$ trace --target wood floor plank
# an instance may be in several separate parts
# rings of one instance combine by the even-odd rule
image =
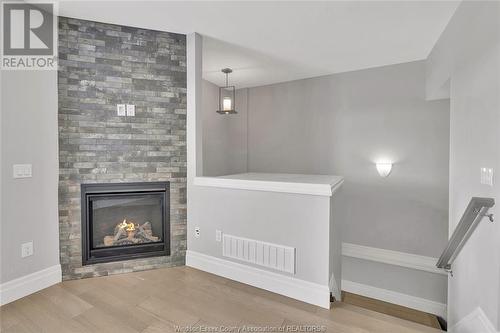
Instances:
[[[45,296],[39,292],[21,299],[13,303],[14,308],[22,317],[22,325],[20,325],[25,331],[38,332],[57,332],[80,333],[87,332],[84,326],[80,325],[80,324],[56,309]]]
[[[296,319],[285,319],[284,324],[286,331],[290,332],[297,331],[301,332],[301,327],[309,327],[309,331],[313,331],[311,327],[315,327],[315,329],[320,331],[324,329],[330,333],[371,333],[368,330],[357,327],[342,324],[337,322],[321,320],[322,319],[310,319],[306,320]]]
[[[196,310],[204,312],[200,319],[210,322],[215,323],[218,322],[233,326],[242,323],[257,325],[268,325],[277,326],[281,325],[284,319],[279,313],[267,310],[264,310],[257,306],[247,294],[237,296],[233,293],[232,288],[225,284],[218,286],[219,288],[200,286],[196,285],[188,290],[177,291],[183,299],[188,299],[193,298],[199,300]],[[212,318],[207,318],[209,314]]]
[[[428,332],[440,332],[439,330],[391,316],[366,309],[361,308],[340,302],[338,302],[333,308],[329,310],[318,308],[317,314],[330,320],[348,325],[352,325],[356,322],[356,327],[362,328],[374,333],[381,332],[379,333],[394,332],[405,333]]]
[[[342,299],[344,303],[351,304],[356,306],[392,316],[395,317],[421,324],[434,328],[440,329],[440,326],[435,315],[412,309],[398,305],[389,303],[358,295],[346,292],[343,292],[343,297]]]
[[[117,290],[106,289],[102,290],[94,289],[86,292],[79,296],[83,299],[83,300],[91,304],[100,311],[114,318],[120,318],[120,321],[134,330],[139,332],[145,329],[155,318],[150,312],[142,309],[132,299],[128,302],[122,298],[122,294],[129,292],[127,289]],[[142,301],[145,300],[141,298]]]
[[[104,311],[100,308],[94,307],[88,310],[73,319],[86,328],[86,332],[95,332],[118,333],[137,333],[141,331],[136,329],[129,325],[131,321],[127,321],[125,317],[121,316],[114,316]]]
[[[15,325],[0,329],[0,332],[5,333],[32,333],[37,332],[36,330],[37,328],[30,324],[25,322],[20,322],[15,324]]]
[[[94,306],[85,301],[81,298],[71,293],[64,289],[59,285],[57,285],[50,288],[40,291],[40,294],[47,298],[48,300],[54,308],[62,313],[67,317],[72,318],[80,314],[93,307]]]
[[[16,325],[22,322],[23,320],[22,316],[21,315],[18,311],[16,311],[14,303],[11,303],[0,307],[0,332],[4,332],[5,329],[5,331],[11,327]]]
[[[311,325],[325,327],[327,332],[342,333],[435,333],[440,331],[420,324],[337,301],[331,310],[321,308],[266,291],[187,267],[177,267],[104,277],[64,282],[4,306],[0,307],[0,333],[24,333],[57,332],[82,333],[86,332],[125,333],[168,333],[181,332],[176,325],[184,328],[197,325],[236,327],[247,326],[268,327]]]
[[[186,326],[193,325],[200,320],[199,316],[196,314],[191,312],[186,308],[177,304],[173,304],[173,302],[166,301],[158,298],[154,296],[151,296],[145,301],[140,304],[139,303],[139,307],[154,314],[159,317],[173,324],[182,326]]]
[[[140,333],[177,333],[174,326],[173,325],[160,320],[157,320],[152,323],[146,328]]]

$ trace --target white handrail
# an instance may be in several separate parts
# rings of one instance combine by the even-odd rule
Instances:
[[[491,223],[493,220],[493,214],[488,214],[489,208],[493,207],[495,203],[494,198],[489,198],[473,197],[470,201],[463,215],[454,231],[436,265],[437,267],[445,270],[451,273],[451,265],[483,217],[488,216]]]

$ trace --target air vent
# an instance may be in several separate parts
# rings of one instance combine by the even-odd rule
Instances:
[[[246,262],[280,271],[295,274],[295,248],[271,243],[224,234],[223,237],[223,256],[226,257]]]

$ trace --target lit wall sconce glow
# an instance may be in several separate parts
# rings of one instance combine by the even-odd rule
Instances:
[[[379,162],[381,163],[376,163],[376,167],[378,172],[380,176],[384,178],[388,176],[391,172],[392,168],[392,163],[386,162]]]

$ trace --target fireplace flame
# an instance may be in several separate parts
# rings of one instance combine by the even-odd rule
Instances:
[[[133,223],[127,223],[127,220],[125,219],[124,218],[123,222],[118,225],[119,227],[120,228],[130,232],[130,231],[134,231],[136,230],[136,226],[138,228],[139,225],[137,223],[137,226]]]

